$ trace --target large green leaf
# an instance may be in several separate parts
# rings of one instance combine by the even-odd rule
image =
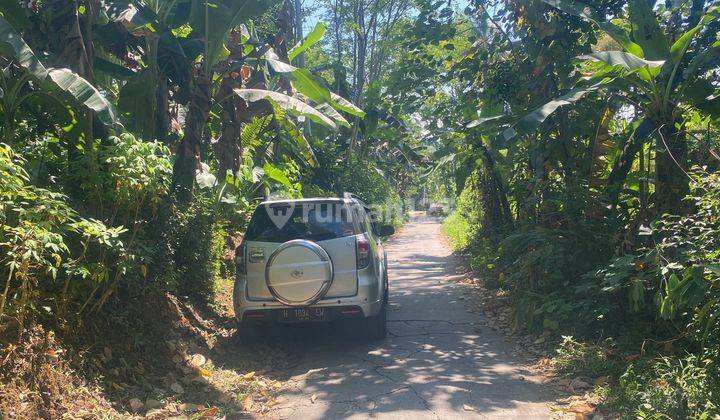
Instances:
[[[288,56],[289,60],[293,60],[299,55],[321,40],[327,29],[327,26],[322,22],[318,22],[313,30],[306,36],[304,40],[291,48],[288,52]]]
[[[666,61],[651,61],[640,58],[630,53],[619,51],[602,51],[581,56],[577,58],[604,62],[612,66],[618,65],[628,70],[634,71],[646,67],[652,68],[661,67]]]
[[[654,13],[647,0],[629,0],[628,5],[629,17],[632,29],[632,33],[634,41],[641,46],[644,53],[644,58],[652,60],[664,60],[668,59],[670,55],[670,51],[667,40],[656,18]]]
[[[314,74],[308,70],[297,68],[287,63],[280,61],[272,51],[269,51],[266,57],[266,61],[275,72],[284,74],[290,79],[293,86],[297,91],[311,100],[319,104],[326,103],[330,104],[333,108],[361,118],[365,117],[365,112],[347,100],[332,92],[323,78]]]
[[[720,98],[715,95],[714,96],[715,88],[711,81],[704,79],[696,79],[686,84],[683,94],[684,98],[695,107],[704,113],[714,118],[720,117]]]
[[[298,148],[300,153],[306,161],[311,167],[317,167],[318,163],[314,152],[310,144],[307,139],[302,133],[295,123],[288,119],[282,120],[281,125],[294,141]]]
[[[501,120],[506,116],[504,115],[494,115],[496,116],[486,117],[482,117],[472,121],[466,125],[466,128],[475,128],[483,125],[489,122],[498,122],[496,121]]]
[[[48,72],[49,80],[53,81],[55,85],[63,91],[69,93],[75,100],[88,109],[93,110],[100,121],[109,126],[117,123],[117,115],[111,103],[93,86],[86,80],[70,70],[65,68],[50,68]]]
[[[307,97],[314,102],[319,103],[329,103],[331,99],[330,91],[323,79],[313,74],[308,69],[300,69],[276,59],[270,58],[266,58],[266,60],[273,70],[279,73],[283,73],[290,78],[293,86],[298,92]]]
[[[109,76],[119,79],[127,79],[132,78],[136,73],[129,69],[128,68],[105,59],[97,56],[93,56],[93,71],[99,71]]]
[[[359,108],[346,99],[336,94],[331,92],[331,105],[335,108],[339,110],[358,117],[364,118],[366,114],[363,110]]]
[[[598,90],[612,81],[612,79],[608,79],[587,87],[574,89],[567,93],[537,108],[520,119],[514,126],[504,130],[501,134],[502,140],[506,141],[511,139],[517,135],[518,131],[525,132],[530,132],[538,128],[547,118],[558,110],[561,106],[572,104],[582,98],[587,94]]]
[[[204,65],[207,73],[221,58],[222,54],[226,49],[224,44],[230,31],[241,23],[261,15],[279,1],[277,0],[192,0],[191,7],[191,25],[193,29],[193,36],[204,41]]]
[[[670,58],[676,63],[680,61],[687,50],[691,41],[700,31],[704,26],[716,19],[716,16],[712,13],[716,13],[717,9],[715,8],[703,17],[699,23],[693,28],[684,33],[681,37],[674,42],[670,49]]]
[[[291,187],[292,183],[283,170],[269,163],[266,163],[263,165],[263,169],[266,175],[271,179],[287,187]]]
[[[350,123],[336,110],[328,103],[317,105],[317,109],[331,118],[338,124],[347,128],[351,127]]]
[[[0,54],[14,61],[38,81],[39,88],[52,90],[58,89],[70,95],[73,101],[82,106],[94,111],[101,122],[107,125],[117,124],[117,115],[111,103],[89,82],[69,69],[63,68],[46,68],[22,38],[4,18],[0,17]]]
[[[296,98],[277,92],[259,89],[235,89],[234,92],[240,97],[249,102],[253,102],[268,99],[273,101],[283,109],[297,115],[305,116],[316,122],[330,127],[336,129],[337,125],[328,117],[316,109]]]
[[[2,17],[0,17],[0,54],[6,57],[13,59],[16,63],[35,77],[40,80],[44,80],[47,76],[48,72],[47,70],[36,56],[29,46],[25,42],[17,31]]]

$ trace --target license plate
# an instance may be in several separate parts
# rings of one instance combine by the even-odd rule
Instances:
[[[325,308],[289,308],[281,310],[279,320],[282,322],[297,322],[320,321],[325,320],[326,313]]]

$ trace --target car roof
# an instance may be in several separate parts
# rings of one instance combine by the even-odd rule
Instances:
[[[353,199],[342,198],[334,197],[316,197],[314,198],[290,199],[267,200],[260,203],[260,205],[277,204],[291,204],[314,203],[323,203],[328,202],[345,203],[350,204],[357,203],[357,200]]]

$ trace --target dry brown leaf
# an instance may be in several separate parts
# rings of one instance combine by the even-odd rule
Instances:
[[[467,404],[464,404],[463,406],[463,410],[468,411],[475,411],[475,408]]]
[[[211,377],[212,375],[212,371],[205,369],[199,369],[199,374],[204,377]]]
[[[203,366],[206,362],[206,359],[204,355],[200,354],[195,354],[191,356],[189,361],[192,366],[197,367]]]
[[[214,418],[217,416],[218,412],[219,411],[217,407],[211,407],[199,413],[200,417],[203,418]]]
[[[314,394],[310,397],[310,402],[314,404],[317,398],[317,396],[318,395]]]
[[[204,406],[198,404],[188,403],[184,403],[179,405],[179,409],[182,411],[198,411],[204,408]]]
[[[590,405],[586,402],[582,401],[572,403],[567,410],[568,412],[584,414],[592,414],[596,409]]]
[[[251,411],[253,406],[253,401],[252,396],[249,395],[244,399],[243,404],[243,409],[246,411]]]
[[[246,380],[250,380],[254,378],[256,374],[255,370],[247,373],[242,376],[242,379]]]

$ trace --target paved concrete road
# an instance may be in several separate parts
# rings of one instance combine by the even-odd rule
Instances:
[[[479,315],[468,313],[459,297],[464,287],[451,282],[453,261],[449,250],[440,237],[440,224],[434,219],[408,224],[388,245],[390,293],[389,336],[384,341],[369,343],[352,339],[352,331],[338,332],[328,325],[290,328],[283,332],[286,348],[298,358],[289,380],[290,386],[281,397],[279,407],[269,415],[276,418],[314,419],[319,418],[434,418],[441,419],[478,417],[491,418],[547,418],[551,415],[548,404],[550,398],[541,386],[532,382],[532,375],[513,361],[511,346],[499,335],[477,323]]]

